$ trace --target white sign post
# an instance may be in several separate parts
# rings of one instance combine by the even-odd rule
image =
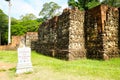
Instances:
[[[27,47],[21,47],[23,48],[18,48],[18,60],[17,67],[16,74],[19,74],[28,72],[32,72],[33,71],[32,67],[31,58],[31,48]]]

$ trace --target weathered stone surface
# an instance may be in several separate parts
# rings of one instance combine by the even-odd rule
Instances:
[[[4,45],[0,46],[0,50],[16,50],[20,44],[20,40],[22,36],[12,36],[12,43],[8,45]]]
[[[67,9],[69,8],[64,9],[62,15],[53,18],[43,23],[40,27],[38,31],[38,41],[36,47],[38,52],[43,53],[43,54],[53,56],[61,59],[70,60],[87,57],[88,58],[104,59],[108,59],[114,57],[119,57],[119,50],[120,44],[119,46],[120,40],[120,30],[119,26],[120,22],[119,20],[120,16],[120,8],[118,11],[118,8],[110,7],[106,5],[100,5],[98,6],[85,12],[81,11],[80,12],[77,8],[71,9]]]
[[[82,12],[77,9],[64,9],[63,14],[59,16],[49,20],[43,23],[40,27],[38,33],[39,36],[38,41],[37,51],[46,55],[48,55],[56,57],[61,59],[70,60],[81,58],[85,57],[86,53],[85,55],[84,33],[84,24],[83,26],[84,18],[84,12]]]
[[[38,33],[36,32],[27,32],[25,35],[25,44],[27,47],[31,47],[32,50],[36,49],[35,48],[36,42],[38,39]]]
[[[4,45],[0,46],[0,50],[15,50],[19,47],[22,47],[26,45],[27,47],[31,47],[32,50],[35,50],[35,46],[38,38],[38,33],[36,32],[28,32],[24,35],[20,36],[12,36],[12,40],[11,44],[8,45]]]
[[[78,59],[78,58],[82,58],[86,57],[85,41],[84,36],[85,36],[84,33],[84,12],[80,11],[79,12],[76,8],[75,10],[71,11],[70,17],[70,21],[69,34],[69,60]]]
[[[85,17],[85,26],[84,24],[85,30],[85,40],[87,52],[86,54],[88,58],[96,58],[101,59],[102,58],[102,54],[101,51],[103,50],[103,46],[102,33],[102,24],[101,19],[102,21],[101,14],[101,6],[101,5],[94,8],[87,11],[86,10]]]
[[[104,28],[103,43],[104,54],[105,54],[110,58],[115,57],[119,57],[119,53],[118,42],[119,41],[118,38],[119,22],[119,10],[116,8],[108,7],[107,11],[106,12],[107,16],[106,14],[106,19],[104,24],[105,24]]]
[[[92,9],[87,11],[86,13],[85,20],[85,27],[86,39],[85,37],[86,41],[87,55],[88,58],[96,58],[105,59],[106,56],[106,59],[115,57],[119,57],[119,49],[118,44],[119,40],[118,35],[119,31],[118,33],[119,27],[119,12],[118,8],[110,7],[105,5],[102,5],[98,6]]]

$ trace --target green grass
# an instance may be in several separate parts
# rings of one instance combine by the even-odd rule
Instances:
[[[42,55],[37,53],[33,51],[32,52],[32,62],[34,70],[34,72],[29,74],[23,74],[22,76],[22,80],[27,80],[26,78],[28,78],[30,76],[31,78],[29,79],[28,80],[120,80],[120,58],[111,59],[107,61],[91,60],[87,59],[83,59],[71,61],[66,61],[53,58]],[[0,51],[0,61],[7,63],[13,63],[17,64],[17,52],[15,51]],[[14,76],[15,72],[15,68],[11,68],[10,70],[9,68],[8,74],[10,78],[10,80],[18,80],[16,79],[21,77],[19,76]],[[32,74],[32,77],[31,76]]]
[[[13,63],[17,62],[17,52],[15,51],[0,51],[0,61],[9,62]]]

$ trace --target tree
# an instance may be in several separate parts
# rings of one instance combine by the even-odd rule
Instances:
[[[21,18],[21,20],[25,21],[28,20],[35,20],[36,18],[36,16],[34,14],[30,13],[28,14],[24,15],[26,16],[22,15]]]
[[[8,25],[8,19],[7,21],[8,17],[5,13],[4,14],[2,10],[0,10],[0,44],[3,43],[1,44],[6,44],[7,42],[7,33],[6,35],[8,28],[7,23]]]
[[[74,0],[68,0],[68,5],[71,7],[78,7],[78,9],[82,10],[86,10],[94,7],[100,4],[100,1],[98,0],[76,0],[78,1]]]
[[[102,3],[103,4],[107,4],[111,6],[118,7],[120,7],[120,0],[103,0]]]
[[[43,16],[43,18],[44,20],[49,19],[57,15],[59,15],[60,12],[59,11],[60,7],[61,8],[58,4],[53,2],[51,2],[43,4],[43,7],[39,14],[39,16]],[[57,11],[58,11],[58,12],[57,13]]]
[[[18,20],[12,19],[12,35],[22,35],[26,33],[27,32],[36,32],[37,31],[39,26],[42,22],[38,21],[35,15],[34,15],[30,13],[31,14],[27,14],[23,16],[22,14],[21,20]]]

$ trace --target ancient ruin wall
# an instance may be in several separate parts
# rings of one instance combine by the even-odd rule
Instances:
[[[32,50],[36,49],[35,48],[36,42],[38,39],[38,33],[36,32],[27,32],[25,35],[25,44],[27,47],[31,47]]]
[[[102,51],[103,51],[103,47],[102,34],[102,24],[101,20],[102,22],[101,17],[101,10],[100,6],[98,6],[94,8],[87,11],[86,10],[85,17],[85,25],[84,23],[85,31],[85,40],[87,52],[87,54],[86,52],[87,58],[94,58],[101,59],[103,54]]]
[[[71,60],[79,58],[81,58],[85,57],[84,39],[84,28],[83,24],[84,20],[84,12],[81,12],[77,9],[72,9],[74,10],[69,9],[65,9],[62,14],[62,15],[59,16],[49,20],[43,23],[40,27],[38,32],[39,36],[39,40],[38,44],[39,46],[37,47],[37,51],[46,55],[48,55],[53,56],[58,58],[67,60]]]
[[[45,22],[39,27],[38,34],[38,42],[35,44],[37,44],[36,47],[36,51],[41,53],[45,55],[54,56],[55,47],[56,41],[57,34],[56,36],[57,32],[56,34],[56,26],[57,18],[59,17],[54,17],[54,18],[49,20]]]
[[[12,40],[11,44],[7,45],[4,45],[0,46],[0,50],[16,50],[18,47],[20,43],[21,36],[12,36]]]
[[[84,36],[85,38],[84,31],[84,12],[82,11],[80,11],[77,9],[74,10],[71,10],[70,16],[70,20],[69,35],[69,60],[77,59],[86,57],[85,40]]]
[[[54,55],[58,58],[68,60],[69,58],[68,53],[69,55],[69,48],[68,50],[69,42],[69,34],[70,20],[70,16],[69,18],[70,14],[70,10],[69,9],[65,9],[62,14],[62,15],[59,16],[57,24],[57,39],[56,43],[57,41],[56,45],[57,53]]]
[[[104,26],[103,37],[103,43],[104,55],[108,56],[108,58],[119,57],[119,51],[118,44],[119,38],[118,37],[119,23],[119,12],[118,8],[108,7],[108,9],[106,11],[106,20],[104,20],[104,24],[103,28]]]
[[[11,44],[7,45],[4,45],[0,46],[0,50],[17,50],[18,47],[22,47],[25,46],[29,47],[33,50],[35,50],[36,47],[35,46],[38,39],[38,33],[36,32],[28,32],[24,35],[20,36],[12,36],[12,40]]]
[[[118,43],[119,41],[118,35],[119,31],[118,33],[119,27],[119,12],[118,8],[108,7],[110,6],[105,5],[102,5],[98,6],[92,9],[87,11],[86,13],[85,20],[85,30],[86,38],[85,36],[86,41],[87,55],[88,58],[106,59],[104,58],[108,59],[114,57],[118,57],[119,55]]]
[[[119,37],[120,31],[119,24],[120,24],[119,20],[119,16],[120,12],[118,9],[119,8],[114,8],[104,5],[99,5],[99,6],[84,12],[82,12],[75,8],[76,9],[65,9],[62,14],[62,15],[53,18],[43,23],[40,27],[38,32],[39,36],[36,49],[37,51],[46,55],[48,55],[56,57],[62,59],[71,60],[85,57],[90,58],[103,59],[107,58],[106,59],[119,56],[119,48],[118,48],[120,45],[117,43],[120,43]]]

